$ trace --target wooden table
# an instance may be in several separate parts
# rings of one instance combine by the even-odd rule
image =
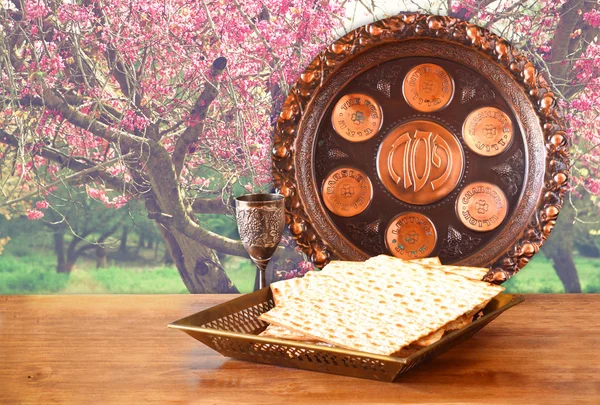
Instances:
[[[225,295],[88,296],[0,296],[0,405],[25,404],[246,404],[329,403],[352,404],[376,403],[497,404],[600,404],[600,295],[530,295],[526,302],[506,312],[467,342],[407,374],[396,383],[386,383],[243,362],[224,358],[183,333],[166,327],[169,322],[232,298]]]

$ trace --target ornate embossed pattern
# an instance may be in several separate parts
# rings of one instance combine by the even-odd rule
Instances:
[[[372,90],[377,91],[384,95],[385,97],[390,98],[392,86],[396,84],[398,78],[402,72],[397,67],[391,66],[385,66],[373,69],[369,72],[365,82],[367,86]]]
[[[486,232],[498,228],[504,220],[508,211],[508,203],[505,195],[500,188],[493,184],[484,182],[476,182],[470,184],[461,190],[456,202],[456,213],[462,223],[468,228],[478,232]]]
[[[380,234],[379,236],[381,221],[375,221],[370,223],[362,222],[354,224],[352,223],[347,225],[347,229],[351,237],[356,244],[367,251],[374,255],[382,254],[384,250],[382,246]]]
[[[282,224],[281,219],[283,215],[282,208],[276,207],[250,207],[236,210],[236,217],[238,224],[243,224],[239,226],[240,238],[244,245],[262,248],[272,248],[277,246],[281,239],[281,232]]]
[[[467,46],[494,60],[512,74],[513,78],[529,95],[531,102],[535,105],[544,135],[546,152],[546,171],[544,184],[537,203],[537,209],[531,218],[522,218],[516,213],[515,221],[527,224],[519,237],[512,241],[512,247],[500,255],[489,260],[490,270],[485,279],[499,284],[509,278],[527,263],[545,241],[552,229],[562,205],[567,188],[569,169],[568,141],[566,136],[563,117],[558,105],[557,98],[544,78],[519,50],[515,49],[505,40],[480,27],[455,18],[417,14],[403,14],[360,27],[344,36],[317,55],[291,90],[283,106],[276,128],[273,151],[273,164],[275,184],[279,192],[285,196],[287,222],[298,243],[316,265],[322,268],[332,257],[332,252],[310,223],[297,189],[294,164],[294,143],[302,115],[312,97],[329,77],[350,58],[363,51],[381,44],[414,38],[426,38],[449,41]],[[537,194],[527,197],[538,199]]]
[[[349,157],[347,153],[339,149],[335,148],[327,151],[327,152],[329,159],[333,160],[337,160],[344,159]]]
[[[461,103],[464,104],[473,101],[485,101],[492,100],[496,97],[494,90],[485,82],[475,75],[463,69],[459,70],[457,80],[461,89]]]
[[[320,176],[324,176],[331,171],[338,165],[338,161],[349,158],[348,154],[341,149],[337,140],[340,137],[328,131],[322,137],[323,141],[322,145],[318,145],[320,149],[327,151],[327,158],[318,159],[315,163],[315,169],[319,174]]]
[[[472,237],[466,233],[462,233],[453,227],[449,225],[447,237],[443,242],[439,254],[442,256],[452,260],[460,258],[465,256],[472,252],[477,248],[481,241],[481,238]]]
[[[525,165],[523,151],[518,149],[514,154],[503,163],[493,167],[492,169],[497,175],[501,176],[501,180],[506,187],[509,194],[515,196],[520,189],[523,181],[522,176]]]

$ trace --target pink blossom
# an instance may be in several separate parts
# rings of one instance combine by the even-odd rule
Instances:
[[[38,220],[44,217],[44,213],[43,212],[36,209],[27,209],[26,214],[29,220]]]
[[[88,187],[87,192],[90,197],[96,199],[101,200],[106,198],[106,196],[103,191],[100,190],[96,188]]]
[[[297,270],[300,275],[303,275],[310,271],[314,270],[314,264],[311,262],[307,261],[303,261],[298,264],[298,270]]]
[[[192,181],[192,184],[199,186],[201,188],[206,189],[210,184],[210,178],[198,177]]]
[[[584,14],[583,18],[585,22],[594,27],[600,27],[600,11],[593,9],[592,10]]]
[[[47,209],[49,207],[49,203],[45,200],[41,200],[41,201],[36,202],[36,208],[39,209]]]

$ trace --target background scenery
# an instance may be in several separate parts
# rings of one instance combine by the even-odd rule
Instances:
[[[169,293],[250,292],[254,282],[254,267],[240,244],[232,209],[233,198],[243,193],[269,191],[272,127],[288,89],[319,50],[349,30],[405,10],[457,16],[484,27],[510,40],[535,62],[564,101],[569,136],[572,142],[572,189],[549,241],[520,274],[506,283],[510,292],[600,292],[599,149],[600,135],[600,6],[597,1],[574,0],[356,1],[285,0],[179,1],[34,1],[0,0],[0,294],[59,293]],[[288,235],[269,268],[269,279],[297,277],[313,267]]]

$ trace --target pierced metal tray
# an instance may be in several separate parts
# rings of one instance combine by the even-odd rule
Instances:
[[[416,351],[408,352],[402,357],[380,355],[339,348],[335,348],[281,339],[256,336],[268,326],[257,317],[275,306],[269,287],[260,290],[234,299],[171,323],[169,327],[179,329],[225,356],[243,360],[341,375],[390,382],[395,380],[398,376],[425,361],[445,352],[460,343],[468,339],[506,310],[522,302],[525,297],[506,294],[501,294],[492,300],[483,310],[483,316],[462,329],[449,333],[436,343]]]

